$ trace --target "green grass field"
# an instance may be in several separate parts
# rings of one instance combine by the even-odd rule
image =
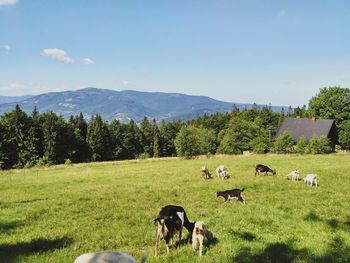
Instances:
[[[82,253],[105,250],[128,251],[138,262],[144,254],[148,254],[148,262],[350,262],[350,154],[311,156],[229,156],[190,160],[168,159],[84,164],[25,170],[0,171],[0,262],[71,262]],[[163,205],[176,204],[184,207],[191,221],[202,220],[219,240],[207,249],[203,258],[199,258],[189,244],[172,248],[170,254],[166,255],[164,240],[160,246],[160,255],[157,259],[153,255],[155,229],[152,222]],[[225,164],[233,176],[224,182],[216,177],[206,181],[200,178],[200,166],[207,165],[212,173],[219,164]],[[246,207],[235,200],[225,204],[222,198],[216,198],[215,191],[245,187]],[[308,173],[318,173],[319,188],[307,186],[302,181],[294,182],[282,177],[297,167],[303,176]],[[278,176],[254,176],[254,167],[259,162],[277,169]]]

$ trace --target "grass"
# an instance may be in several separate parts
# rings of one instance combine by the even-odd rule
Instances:
[[[299,156],[225,156],[192,160],[167,159],[84,164],[37,169],[0,171],[0,262],[71,262],[82,253],[105,250],[127,251],[139,261],[143,255],[148,255],[148,262],[350,262],[350,154],[341,155]],[[217,243],[211,245],[202,258],[192,251],[190,244],[171,249],[171,254],[166,255],[164,241],[160,246],[160,256],[156,259],[153,254],[155,231],[152,221],[163,205],[176,204],[184,207],[191,221],[203,220],[218,239]],[[225,164],[233,177],[223,182],[217,178],[206,181],[200,178],[200,166],[207,165],[212,173],[219,164]],[[281,176],[296,168],[303,174],[318,173],[319,188],[307,186],[301,181],[297,182],[286,180]],[[245,187],[246,206],[234,201],[227,203],[215,196],[215,191]],[[258,162],[277,169],[278,176],[254,176],[254,167]]]

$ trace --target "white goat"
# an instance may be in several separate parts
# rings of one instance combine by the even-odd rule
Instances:
[[[318,187],[317,178],[317,174],[309,174],[304,178],[304,182],[308,185],[309,184],[312,186],[314,183],[316,187]]]
[[[290,179],[294,180],[298,181],[300,176],[299,171],[297,170],[293,170],[293,171],[286,175],[286,176],[287,179],[292,178]]]
[[[74,263],[125,263],[137,263],[137,261],[131,256],[128,253],[111,251],[103,251],[101,252],[87,253],[81,255],[75,259]]]
[[[203,244],[213,239],[213,235],[206,227],[202,221],[199,221],[195,223],[192,235],[192,247],[194,251],[199,247],[199,256],[202,256],[203,252]]]
[[[220,165],[216,168],[216,172],[217,176],[221,178],[222,179],[226,179],[230,177],[230,176],[225,165]]]
[[[208,166],[202,166],[201,168],[201,172],[202,178],[207,179],[212,178],[208,168],[206,167]]]

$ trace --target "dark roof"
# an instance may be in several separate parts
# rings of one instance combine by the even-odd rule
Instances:
[[[328,137],[330,133],[332,127],[334,123],[334,120],[328,119],[319,119],[297,118],[285,118],[281,126],[277,132],[276,137],[280,135],[285,131],[289,131],[295,141],[297,141],[300,137],[305,136],[305,140],[310,140],[313,135],[319,136],[323,135]]]

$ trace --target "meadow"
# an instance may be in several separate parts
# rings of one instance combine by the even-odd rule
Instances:
[[[0,262],[73,262],[78,255],[88,252],[107,250],[127,251],[138,261],[144,256],[148,256],[147,262],[350,262],[350,154],[333,154],[329,155],[282,155],[220,156],[190,160],[166,159],[79,164],[17,170],[0,171]],[[217,242],[210,245],[201,259],[188,244],[183,244],[171,249],[170,254],[166,254],[164,240],[160,245],[159,258],[154,257],[155,228],[152,222],[162,206],[169,204],[182,205],[185,209],[190,221],[203,220],[217,238]],[[244,187],[247,206],[235,201],[226,203],[215,195],[216,191]],[[302,182],[286,180],[283,176],[297,167],[302,177],[308,173],[318,173],[319,188],[307,186]],[[200,178],[200,166],[207,165],[212,173],[219,164],[225,164],[232,176],[227,180],[220,180],[215,176],[209,181]],[[254,176],[254,168],[260,162],[278,170],[276,176]],[[184,237],[188,232],[184,229]]]

